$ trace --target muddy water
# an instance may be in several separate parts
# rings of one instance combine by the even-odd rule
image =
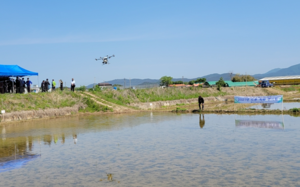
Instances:
[[[200,116],[199,114],[141,113],[137,114],[113,115],[68,118],[12,124],[0,128],[1,132],[0,145],[0,186],[201,186],[300,186],[300,135],[300,129],[299,118],[289,116],[263,115],[250,116],[205,114]]]

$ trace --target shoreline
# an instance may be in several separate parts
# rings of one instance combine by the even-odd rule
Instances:
[[[83,91],[69,92],[58,92],[37,94],[17,95],[2,95],[2,109],[10,109],[7,111],[15,111],[0,115],[0,126],[14,122],[30,121],[40,119],[52,119],[73,116],[104,115],[144,112],[172,112],[181,113],[220,114],[246,114],[253,115],[272,114],[276,115],[285,114],[296,116],[300,116],[298,105],[295,105],[297,109],[293,110],[267,109],[250,109],[248,108],[259,103],[247,104],[234,104],[234,95],[238,95],[255,96],[260,95],[264,96],[269,95],[283,95],[283,103],[295,102],[300,104],[300,92],[288,92],[284,91],[279,88],[268,88],[264,89],[260,88],[240,87],[238,88],[224,88],[222,94],[214,88],[196,89],[168,89],[164,90],[160,89],[153,89],[145,90],[137,94],[131,90],[119,91],[106,91],[109,93]],[[190,97],[192,94],[197,95],[201,94],[208,95],[204,97],[205,103],[205,110],[201,112],[197,111],[198,107],[198,100],[196,96]],[[143,94],[149,99],[142,99],[138,102],[138,94]],[[174,99],[176,94],[180,94],[187,99]],[[109,97],[104,94],[114,94]],[[130,98],[126,102],[123,98]],[[171,97],[166,97],[169,93]],[[186,93],[190,96],[185,97]],[[152,97],[152,102],[149,98]]]
[[[184,114],[184,113],[203,114],[229,114],[250,115],[287,115],[287,114],[291,116],[298,117],[300,116],[300,112],[294,112],[290,110],[284,110],[282,111],[277,109],[275,110],[256,109],[254,110],[219,110],[217,109],[213,110],[209,110],[199,111],[198,109],[190,110],[177,111],[173,110],[157,110],[153,109],[155,110],[142,110],[126,111],[104,112],[80,112],[78,111],[73,113],[69,113],[62,115],[44,116],[31,118],[27,116],[27,118],[13,118],[13,120],[5,120],[5,115],[4,118],[4,122],[2,115],[1,118],[0,126],[3,126],[11,124],[40,120],[47,120],[60,118],[64,118],[80,116],[88,116],[103,115],[124,114],[128,113],[149,112],[156,112],[163,113],[161,112]],[[20,111],[22,112],[15,112],[12,114],[17,115],[19,113],[23,115],[24,115],[24,111]],[[66,108],[56,109],[54,110],[64,110],[71,107],[66,107]],[[45,109],[48,110],[52,110],[54,109]],[[32,111],[26,111],[29,112],[34,112]],[[44,109],[43,112],[45,112]]]

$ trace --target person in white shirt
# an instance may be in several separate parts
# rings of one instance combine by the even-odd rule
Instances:
[[[74,91],[75,87],[75,82],[74,78],[72,78],[71,85],[71,91],[75,92]]]

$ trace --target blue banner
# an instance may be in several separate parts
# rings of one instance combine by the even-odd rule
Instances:
[[[282,103],[283,101],[283,96],[281,95],[277,95],[275,96],[234,96],[234,103]]]

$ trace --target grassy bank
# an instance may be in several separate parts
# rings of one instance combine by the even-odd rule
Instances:
[[[103,99],[116,104],[123,105],[127,105],[131,103],[139,103],[161,101],[167,101],[185,99],[189,99],[196,98],[200,95],[203,97],[209,97],[213,96],[213,97],[229,95],[247,95],[251,94],[256,95],[266,95],[266,92],[261,88],[246,87],[232,88],[222,88],[222,91],[219,91],[215,88],[209,88],[192,87],[188,88],[163,88],[165,89],[160,88],[140,89],[135,90],[131,89],[119,90],[113,90],[109,89],[99,90],[101,89],[90,90],[91,93]]]
[[[21,111],[35,110],[44,109],[57,109],[67,107],[72,107],[76,105],[82,106],[80,112],[91,112],[108,111],[108,108],[106,106],[102,106],[97,104],[88,97],[82,97],[80,94],[72,92],[65,90],[67,91],[55,91],[50,93],[46,93],[14,94],[0,94],[0,110],[4,110],[8,113],[12,112]]]
[[[203,97],[216,96],[223,96],[229,94],[227,93],[214,90],[210,89],[206,89],[195,87],[197,88],[168,88],[164,89],[160,88],[140,89],[135,90],[131,89],[119,90],[108,90],[110,89],[92,91],[90,92],[108,101],[121,105],[126,105],[132,103],[144,102],[165,101],[182,99],[186,99],[197,98],[200,93]]]

